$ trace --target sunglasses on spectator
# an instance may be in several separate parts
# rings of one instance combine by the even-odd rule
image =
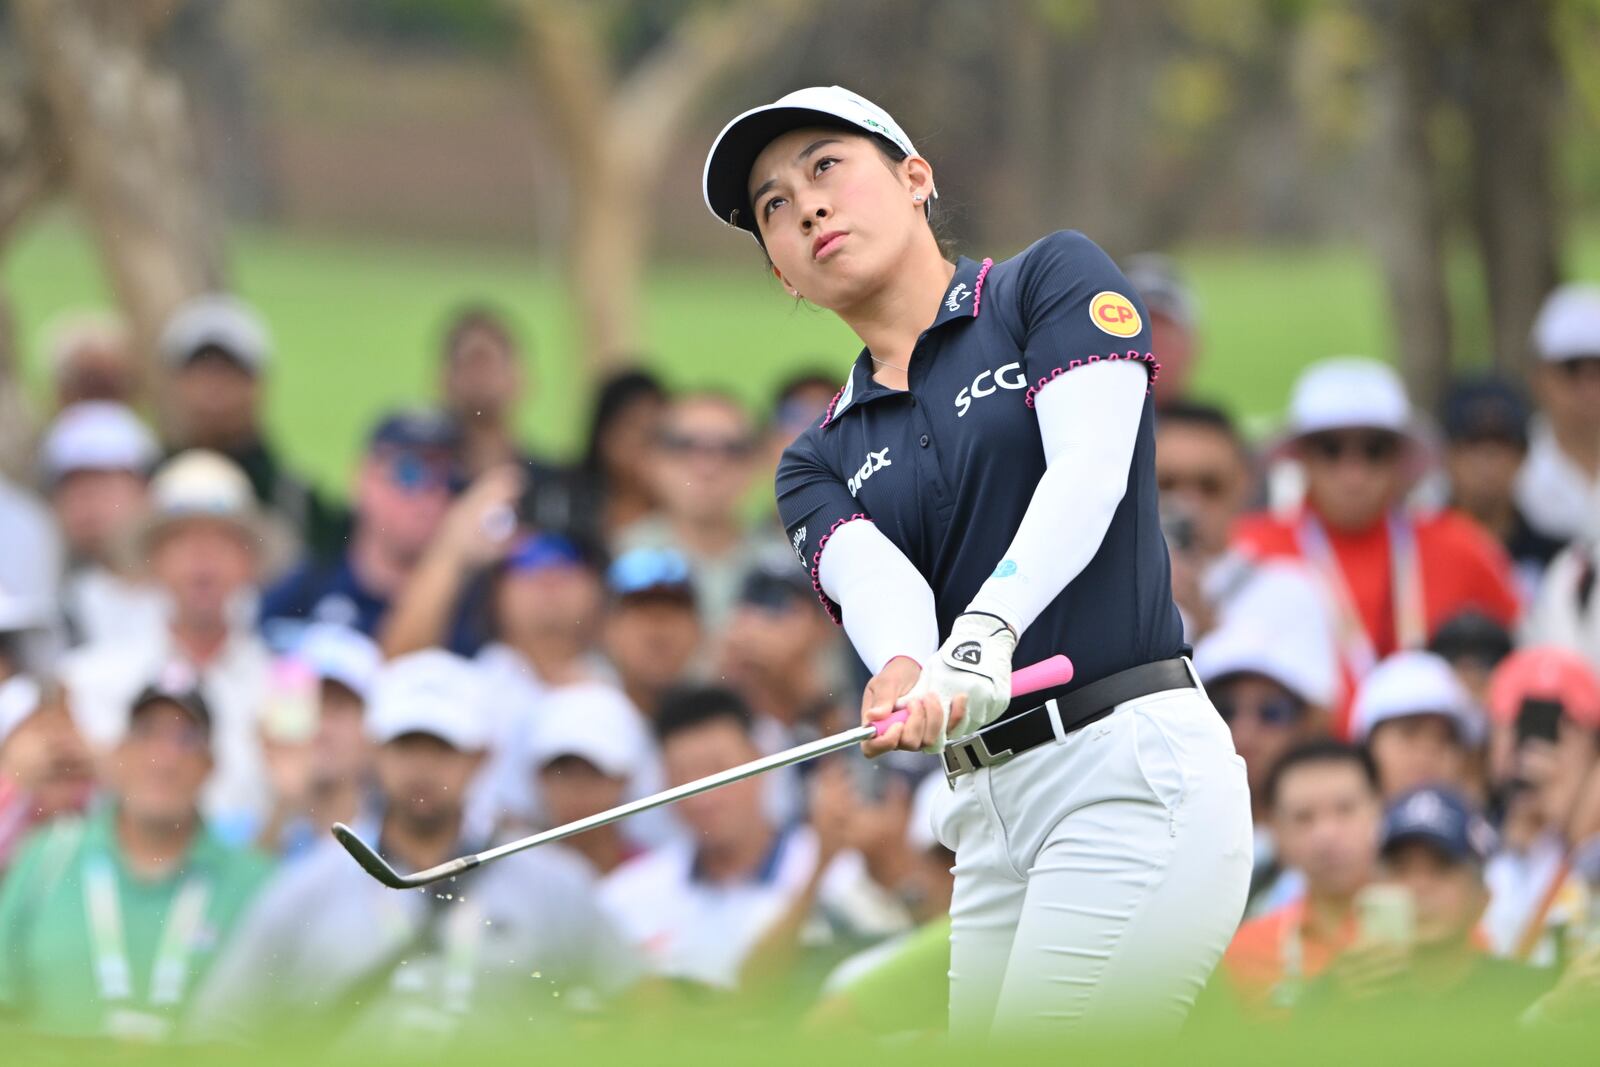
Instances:
[[[1357,432],[1353,433],[1318,433],[1307,436],[1302,443],[1303,449],[1309,456],[1329,462],[1337,462],[1348,456],[1358,458],[1371,465],[1387,464],[1396,460],[1401,450],[1401,438],[1396,434],[1384,432]]]
[[[1600,355],[1573,358],[1561,361],[1558,365],[1566,378],[1570,381],[1576,383],[1586,378],[1595,381],[1600,381]]]
[[[660,436],[659,445],[664,451],[679,456],[700,455],[732,462],[747,458],[752,453],[753,443],[747,438],[698,437],[691,435],[668,432]]]
[[[1224,722],[1231,724],[1242,715],[1254,715],[1264,725],[1274,727],[1287,727],[1297,722],[1306,711],[1306,705],[1290,696],[1279,695],[1259,702],[1241,702],[1227,696],[1213,694],[1213,702]]]
[[[1161,493],[1187,492],[1208,500],[1219,500],[1226,494],[1228,487],[1228,480],[1225,474],[1215,471],[1200,471],[1196,472],[1158,472],[1158,488]]]

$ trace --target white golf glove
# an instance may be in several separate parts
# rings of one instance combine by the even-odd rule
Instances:
[[[948,718],[951,705],[957,695],[966,695],[966,716],[958,725],[961,735],[968,734],[992,722],[1001,715],[1010,703],[1012,661],[1018,638],[1008,624],[995,615],[968,611],[956,618],[949,636],[908,694],[912,698],[929,692],[937,696],[942,716],[938,721],[939,733],[923,750],[932,753],[942,752],[947,740]]]

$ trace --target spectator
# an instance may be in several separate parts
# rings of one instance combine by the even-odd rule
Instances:
[[[1428,650],[1446,661],[1466,689],[1474,704],[1481,708],[1487,706],[1489,680],[1495,668],[1513,649],[1513,637],[1507,629],[1492,619],[1478,612],[1466,611],[1446,620],[1438,629],[1429,643]]]
[[[107,799],[84,819],[60,821],[32,837],[23,847],[0,892],[0,1004],[26,1028],[51,1034],[149,1040],[167,1037],[193,996],[205,984],[215,956],[231,937],[236,921],[269,872],[261,856],[224,846],[197,812],[198,797],[213,768],[210,745],[212,718],[203,696],[170,680],[140,692],[125,708],[126,727],[107,768]]]
[[[87,751],[59,691],[23,675],[0,682],[0,876],[5,871],[18,844],[27,832],[58,817],[83,811],[94,784],[94,770]]]
[[[1592,541],[1575,541],[1554,559],[1546,571],[1525,628],[1527,639],[1536,643],[1559,645],[1581,653],[1595,670],[1600,670],[1600,594],[1600,540]]]
[[[238,841],[267,810],[269,793],[261,757],[257,717],[271,662],[269,650],[249,625],[258,577],[286,554],[289,536],[257,506],[243,473],[232,462],[215,453],[197,450],[175,456],[158,470],[151,483],[152,511],[144,524],[131,532],[129,551],[147,567],[168,608],[165,625],[138,635],[100,642],[74,650],[62,662],[62,676],[75,717],[91,746],[103,750],[116,745],[126,720],[126,707],[142,685],[175,662],[195,673],[214,718],[213,754],[219,770],[205,788],[204,810],[220,834]]]
[[[431,543],[451,503],[459,430],[451,420],[426,412],[397,412],[383,418],[372,432],[354,484],[354,527],[345,548],[329,559],[308,559],[264,594],[261,610],[263,629],[274,647],[289,648],[294,642],[293,631],[308,620],[350,627],[370,636],[378,633],[389,607]]]
[[[843,848],[845,804],[834,805],[820,833],[808,825],[785,829],[773,824],[763,807],[760,780],[746,779],[680,802],[676,812],[691,832],[687,839],[664,845],[614,871],[603,886],[602,902],[654,973],[723,990],[737,988],[742,968],[753,949]],[[680,689],[664,702],[654,722],[670,787],[739,765],[762,754],[752,736],[752,715],[735,694],[723,689]]]
[[[1587,784],[1593,782],[1598,757],[1596,731],[1600,729],[1600,679],[1578,656],[1560,648],[1532,647],[1515,652],[1498,667],[1490,683],[1489,707],[1492,718],[1491,773],[1507,792],[1504,843],[1489,863],[1486,876],[1492,895],[1484,926],[1490,949],[1497,955],[1547,967],[1558,963],[1566,947],[1563,931],[1575,935],[1589,918],[1583,880],[1573,873],[1573,856],[1584,835],[1574,823]]]
[[[656,378],[643,370],[627,370],[610,377],[601,384],[596,397],[586,452],[577,472],[577,482],[592,489],[583,506],[589,514],[574,525],[579,529],[597,531],[608,547],[615,548],[615,535],[651,514],[659,504],[651,473],[651,457],[657,442],[668,399],[666,391]]]
[[[1382,815],[1375,768],[1364,751],[1333,740],[1316,740],[1287,752],[1266,780],[1266,805],[1281,861],[1304,876],[1304,896],[1243,923],[1223,958],[1221,972],[1246,1015],[1283,1015],[1297,1005],[1308,982],[1318,977],[1337,954],[1354,942],[1357,933],[1355,907],[1358,892],[1371,880],[1375,866]]]
[[[1125,277],[1142,299],[1150,318],[1151,344],[1161,372],[1153,385],[1157,406],[1162,409],[1188,400],[1191,380],[1198,361],[1198,344],[1195,301],[1173,262],[1166,256],[1154,252],[1130,256],[1125,265]]]
[[[32,494],[14,485],[0,473],[0,529],[3,533],[4,551],[0,551],[0,601],[10,605],[10,612],[27,618],[29,630],[35,631],[30,652],[43,660],[53,657],[58,643],[56,639],[60,578],[64,568],[64,551],[48,509]],[[49,664],[35,663],[36,669],[44,669]]]
[[[1252,900],[1271,887],[1283,871],[1270,829],[1270,811],[1266,803],[1268,778],[1285,753],[1327,733],[1329,709],[1337,693],[1337,667],[1329,644],[1299,642],[1237,618],[1204,638],[1195,649],[1194,664],[1217,710],[1228,724],[1236,751],[1245,761],[1252,800],[1252,814],[1256,829]]]
[[[75,404],[91,401],[133,406],[137,404],[142,388],[141,376],[126,325],[119,316],[97,311],[71,311],[45,325],[43,347],[52,379],[54,410],[60,412]]]
[[[86,401],[67,408],[51,423],[40,445],[40,477],[66,548],[67,566],[61,589],[62,615],[69,641],[78,644],[134,635],[160,625],[163,613],[159,596],[141,577],[130,575],[118,552],[122,533],[143,521],[148,509],[148,480],[160,453],[155,439],[129,408],[107,401]]]
[[[474,305],[458,309],[449,320],[441,347],[440,390],[443,410],[461,429],[455,456],[464,474],[472,479],[497,466],[524,462],[526,457],[518,441],[513,421],[522,397],[525,375],[521,349],[504,318],[492,308]]]
[[[680,554],[669,549],[636,549],[617,558],[606,573],[609,599],[603,630],[603,646],[621,687],[635,707],[653,720],[666,692],[686,681],[701,649],[703,634],[688,563]]]
[[[1479,610],[1507,627],[1515,621],[1519,605],[1505,552],[1469,518],[1448,510],[1429,515],[1408,515],[1403,506],[1405,490],[1424,465],[1426,447],[1413,427],[1409,403],[1397,376],[1385,365],[1362,359],[1335,359],[1316,364],[1299,377],[1291,401],[1286,451],[1304,465],[1307,500],[1298,514],[1286,517],[1263,515],[1242,521],[1236,536],[1242,550],[1255,557],[1297,557],[1306,560],[1320,577],[1336,608],[1347,694],[1378,661],[1396,651],[1423,647],[1440,623],[1466,609]]]
[[[1367,746],[1377,768],[1381,791],[1386,801],[1425,785],[1439,785],[1466,793],[1478,787],[1476,761],[1485,741],[1485,726],[1482,714],[1447,662],[1430,652],[1399,652],[1382,661],[1364,680],[1356,696],[1352,718],[1352,739]]]
[[[593,881],[582,860],[558,844],[514,855],[455,879],[447,891],[398,894],[369,877],[334,840],[326,839],[300,861],[284,869],[262,895],[195,1006],[192,1034],[202,1038],[256,1041],[292,1023],[293,1032],[327,1037],[349,1051],[416,1052],[455,1035],[470,1017],[472,1038],[509,1040],[509,1028],[525,1033],[530,1016],[542,1016],[580,998],[551,995],[577,986],[611,992],[631,981],[634,965],[595,906]],[[462,799],[481,764],[491,736],[482,678],[470,662],[440,650],[425,650],[389,662],[374,684],[366,725],[377,753],[382,818],[369,828],[397,869],[417,871],[486,846],[464,818]]]
[[[1443,426],[1447,444],[1445,458],[1451,493],[1450,504],[1476,520],[1499,540],[1513,563],[1524,602],[1531,602],[1544,569],[1563,546],[1563,541],[1535,532],[1516,502],[1515,486],[1518,473],[1528,454],[1529,407],[1512,383],[1496,378],[1479,378],[1454,382],[1444,401]]]
[[[531,772],[536,809],[545,828],[569,824],[656,791],[661,786],[661,773],[649,727],[637,711],[615,689],[595,684],[569,686],[553,693],[535,717],[528,718],[526,735],[519,747],[525,772]],[[568,839],[569,847],[587,860],[596,875],[606,875],[642,852],[636,820],[649,818],[646,814],[622,823],[612,823]]]
[[[328,624],[313,624],[305,629],[294,649],[278,665],[261,719],[263,752],[273,796],[272,808],[258,837],[259,846],[278,855],[298,856],[324,839],[335,821],[354,826],[373,807],[372,752],[364,726],[365,707],[382,660],[375,643],[357,631]]]
[[[1483,870],[1494,837],[1487,823],[1459,793],[1430,786],[1399,796],[1385,814],[1378,888],[1386,889],[1400,917],[1383,917],[1369,911],[1358,941],[1345,950],[1308,989],[1301,1010],[1309,1016],[1323,1014],[1342,1021],[1390,1018],[1407,1026],[1449,1024],[1468,1018],[1507,1023],[1519,1018],[1551,984],[1548,978],[1523,965],[1494,959],[1478,943],[1475,932],[1489,898]]]
[[[831,400],[839,388],[837,375],[817,370],[806,370],[791,376],[782,383],[775,393],[770,417],[762,438],[761,450],[762,456],[760,485],[774,484],[778,465],[783,451],[804,431],[823,417]],[[773,518],[777,518],[774,507]]]
[[[1537,532],[1563,542],[1600,533],[1600,398],[1600,285],[1570,283],[1555,290],[1545,301],[1533,328],[1533,346],[1541,358],[1533,380],[1542,419],[1535,423],[1528,454],[1516,485],[1517,502]]]
[[[1310,571],[1299,561],[1284,559],[1257,560],[1229,549],[1229,533],[1252,497],[1254,477],[1246,445],[1226,412],[1214,407],[1178,402],[1163,407],[1156,431],[1156,468],[1161,511],[1173,570],[1173,590],[1190,640],[1197,641],[1227,617],[1242,615],[1261,621],[1260,616],[1270,613],[1275,626],[1303,630],[1298,641],[1333,644],[1332,610]]]
[[[333,556],[345,540],[346,518],[322,502],[310,487],[290,473],[266,438],[263,422],[263,379],[269,361],[270,342],[264,325],[251,308],[231,296],[211,294],[192,298],[169,317],[158,344],[169,378],[170,424],[165,427],[167,441],[174,451],[202,448],[221,453],[236,463],[247,477],[258,502],[287,521],[314,556]]]
[[[737,402],[721,394],[704,392],[680,397],[669,405],[658,437],[651,450],[653,483],[662,512],[640,520],[618,534],[617,545],[620,551],[643,547],[675,549],[690,561],[703,622],[713,634],[728,623],[743,575],[756,559],[759,546],[741,515],[744,497],[756,472],[756,440],[750,419]]]
[[[50,615],[42,604],[19,597],[0,584],[0,682],[14,674],[42,672],[52,658],[55,643],[49,627]]]

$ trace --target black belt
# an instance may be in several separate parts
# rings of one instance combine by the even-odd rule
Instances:
[[[983,767],[996,766],[1032,748],[1058,739],[1051,713],[1053,705],[1063,736],[1102,719],[1123,703],[1159,692],[1196,687],[1195,677],[1185,659],[1176,658],[1140,665],[1106,677],[1067,693],[1066,687],[1032,693],[1013,701],[1001,718],[976,733],[950,741],[942,754],[949,781]]]

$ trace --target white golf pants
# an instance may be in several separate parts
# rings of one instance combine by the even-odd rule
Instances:
[[[1068,1030],[1175,1030],[1182,1023],[1235,931],[1244,909],[1252,863],[1252,828],[1244,762],[1234,751],[1228,729],[1200,688],[1161,692],[1126,703],[1108,717],[1001,765],[965,775],[941,801],[933,816],[939,839],[956,853],[950,972],[950,1033],[954,1039],[1026,1039]]]

